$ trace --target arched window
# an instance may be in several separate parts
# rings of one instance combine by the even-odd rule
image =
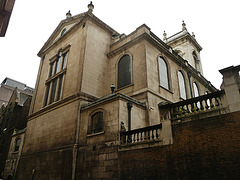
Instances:
[[[179,85],[180,97],[181,98],[185,100],[186,100],[186,93],[185,82],[184,77],[181,71],[178,71],[178,81]]]
[[[130,57],[129,55],[125,55],[119,60],[118,65],[118,88],[122,88],[123,87],[131,84],[131,66]]]
[[[159,57],[158,60],[159,69],[159,73],[160,85],[165,88],[169,90],[169,85],[168,70],[167,65],[165,61],[162,57]]]
[[[91,116],[91,120],[89,129],[88,134],[92,134],[97,133],[103,131],[103,112],[97,112],[95,113]]]
[[[199,95],[199,89],[196,83],[194,81],[193,85],[194,93],[194,97],[198,97]]]
[[[7,180],[12,180],[12,175],[10,173],[7,177]]]
[[[19,138],[17,138],[15,142],[14,152],[17,152],[19,150],[21,139]]]
[[[64,28],[61,33],[61,37],[62,36],[66,33],[66,28]]]
[[[192,54],[194,61],[195,64],[195,68],[198,72],[200,70],[199,66],[199,62],[198,57],[195,51],[194,50]]]

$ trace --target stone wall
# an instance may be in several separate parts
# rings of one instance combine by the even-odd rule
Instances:
[[[240,110],[238,112],[217,116],[185,123],[174,124],[172,125],[173,137],[173,143],[172,145],[150,148],[119,152],[120,179],[169,179],[239,179],[240,173],[240,154],[239,150],[240,144],[240,127],[239,129],[240,121]]]
[[[118,163],[118,148],[120,141],[120,125],[123,121],[127,130],[128,128],[128,118],[127,101],[117,97],[113,94],[106,98],[99,100],[99,104],[93,105],[90,104],[89,106],[83,108],[81,112],[81,118],[79,140],[79,146],[77,154],[76,179],[118,179],[119,174]],[[137,105],[133,101],[132,114],[132,129],[134,129],[146,126],[144,108]],[[89,134],[87,132],[89,121],[91,121],[91,115],[99,111],[103,112],[103,128],[101,132]],[[111,101],[106,104],[106,100]]]
[[[68,148],[70,149],[66,149],[47,151],[31,155],[23,156],[21,156],[18,167],[16,175],[16,180],[35,179],[42,180],[46,179],[51,180],[62,180],[71,179],[72,173],[72,149]]]

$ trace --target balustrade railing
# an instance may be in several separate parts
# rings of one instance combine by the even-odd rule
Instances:
[[[162,124],[158,124],[158,125],[151,126],[143,128],[133,130],[129,131],[122,132],[120,133],[121,137],[121,143],[122,145],[126,144],[130,144],[135,143],[146,141],[154,141],[161,140],[161,134]]]
[[[161,109],[166,115],[166,112],[167,108],[170,112],[171,119],[173,119],[189,115],[195,113],[197,113],[205,111],[210,111],[216,109],[221,108],[222,104],[222,100],[221,98],[224,93],[224,91],[218,91],[213,93],[186,100],[175,103],[163,105],[159,104],[160,112],[161,114]]]

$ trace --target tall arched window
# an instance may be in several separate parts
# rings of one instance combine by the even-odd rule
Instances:
[[[192,54],[194,61],[195,64],[195,68],[198,72],[200,70],[199,66],[199,62],[198,57],[195,51],[194,50]]]
[[[186,100],[186,90],[184,77],[181,71],[178,71],[178,81],[179,85],[180,97],[185,100]]]
[[[194,97],[198,97],[199,95],[199,89],[196,83],[194,81],[193,85],[194,93]]]
[[[165,61],[162,57],[159,57],[158,60],[159,69],[159,73],[160,85],[165,88],[169,90],[169,85],[168,70],[167,65]]]
[[[129,55],[125,55],[119,60],[118,65],[118,88],[122,88],[123,87],[131,84],[131,66],[130,57]]]
[[[21,139],[19,138],[17,138],[15,142],[14,151],[15,152],[17,152],[19,150]]]

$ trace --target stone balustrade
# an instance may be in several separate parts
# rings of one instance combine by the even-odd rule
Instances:
[[[202,112],[208,112],[213,110],[220,109],[222,106],[222,100],[224,93],[223,89],[222,91],[219,91],[201,96],[186,100],[175,103],[170,103],[166,104],[159,103],[159,108],[160,112],[161,120],[171,119],[175,119]]]
[[[151,126],[143,128],[133,130],[129,131],[125,131],[120,133],[121,137],[121,145],[124,145],[137,143],[147,141],[160,141],[161,139],[161,134],[162,124],[158,124],[158,125]]]

